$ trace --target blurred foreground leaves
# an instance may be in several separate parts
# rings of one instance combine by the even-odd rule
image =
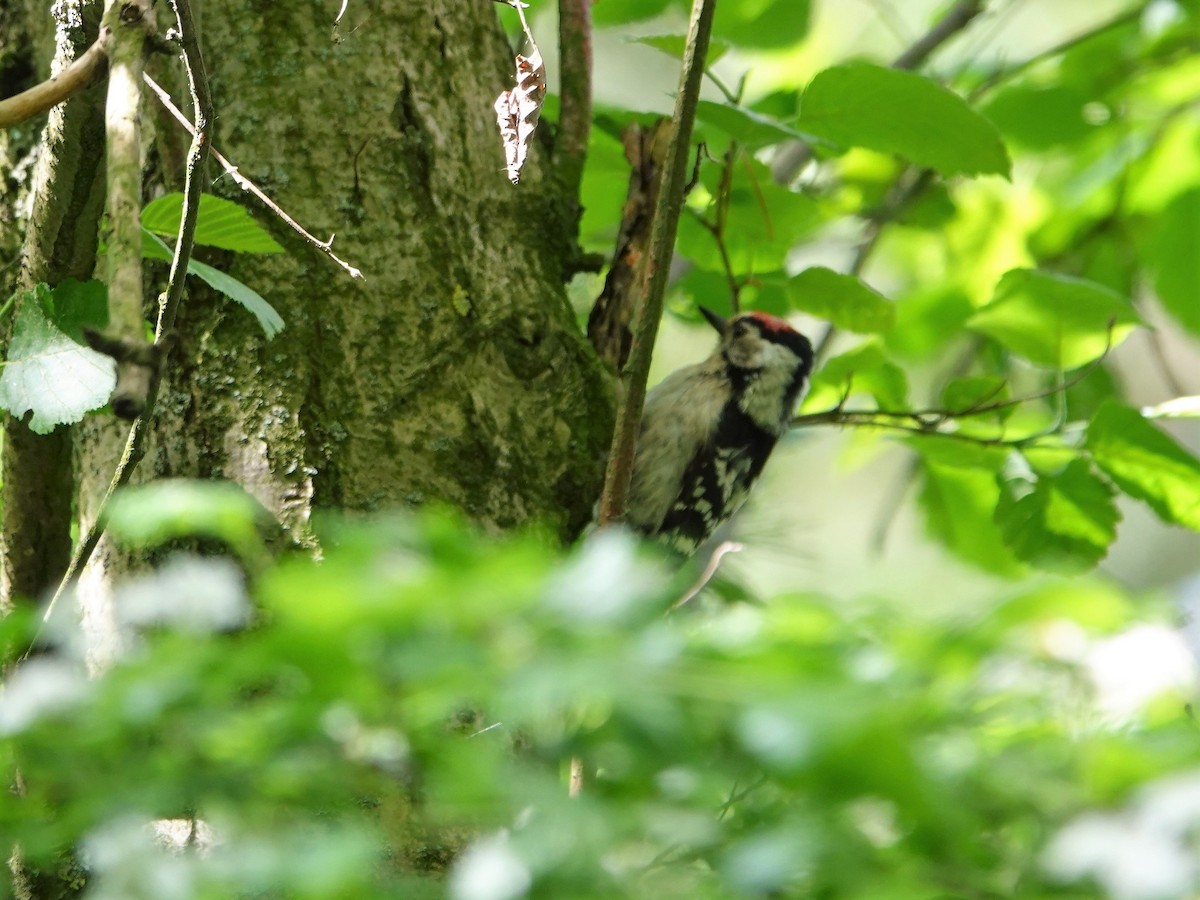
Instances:
[[[177,556],[156,575],[118,591],[115,603],[128,648],[110,672],[88,681],[69,629],[51,629],[50,651],[15,667],[0,698],[0,749],[22,772],[24,795],[0,794],[0,834],[20,844],[30,864],[51,866],[65,847],[76,847],[91,870],[90,896],[461,897],[1064,896],[1049,877],[1103,877],[1085,854],[1042,860],[1058,829],[1086,810],[1119,802],[1158,776],[1196,771],[1198,732],[1175,694],[1118,723],[1098,712],[1086,667],[1090,648],[1133,623],[1135,603],[1104,582],[1046,582],[952,621],[933,621],[869,599],[844,604],[796,593],[759,604],[665,612],[686,582],[622,532],[601,533],[565,555],[538,536],[486,539],[443,514],[345,524],[324,535],[324,559],[285,558],[247,587],[227,560]],[[201,504],[200,532],[240,535],[256,515],[235,493],[215,488]],[[157,846],[153,829],[189,829],[194,815],[207,850],[170,853]],[[159,538],[178,537],[180,498],[205,494],[201,485],[161,487],[176,502]],[[567,799],[565,769],[572,756],[583,758],[589,775],[581,798]],[[3,622],[5,646],[20,646],[30,623],[16,615]],[[154,538],[143,522],[129,536],[142,545]],[[1036,513],[1049,516],[1059,501],[1048,497]]]

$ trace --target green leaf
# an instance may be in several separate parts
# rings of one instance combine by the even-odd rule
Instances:
[[[214,288],[242,305],[255,316],[267,337],[272,338],[284,328],[284,321],[274,308],[260,295],[242,282],[212,267],[192,259],[188,264],[188,274],[197,276]],[[171,261],[174,252],[156,236],[143,228],[143,257]]]
[[[751,151],[782,142],[794,140],[807,141],[808,137],[773,117],[731,104],[702,100],[698,102],[697,115],[699,121],[723,131]]]
[[[736,275],[755,275],[781,270],[792,247],[820,222],[821,215],[815,200],[775,183],[767,166],[757,160],[747,159],[745,165],[739,163],[735,168],[730,188],[723,241],[730,265]],[[704,166],[701,181],[709,197],[708,205],[702,209],[689,208],[680,219],[677,252],[702,268],[719,272],[725,272],[720,248],[711,232],[697,221],[700,216],[714,222],[716,214],[716,197],[721,190],[719,166]]]
[[[1006,380],[998,376],[985,375],[981,376],[965,376],[954,379],[947,384],[942,393],[942,405],[947,410],[958,413],[966,413],[991,404],[1007,400],[1010,394]]]
[[[240,252],[265,254],[284,252],[284,248],[277,243],[264,228],[253,219],[245,208],[234,202],[208,194],[201,194],[198,217],[194,238],[196,244]],[[150,202],[142,211],[142,226],[152,232],[175,239],[178,233],[182,216],[184,195],[180,193],[171,193]]]
[[[1084,118],[1083,108],[1091,99],[1087,93],[1075,87],[1056,85],[1047,87],[1018,85],[999,92],[981,109],[981,113],[995,123],[1006,137],[1031,149],[1042,150],[1083,140],[1097,128]]]
[[[896,410],[903,409],[907,401],[908,385],[904,371],[885,358],[881,349],[876,344],[868,343],[829,360],[813,378],[811,388],[803,406],[804,412],[817,412],[834,407],[849,395],[866,393],[873,397],[881,409]]]
[[[262,549],[257,524],[266,513],[262,506],[239,485],[226,481],[207,481],[180,479],[164,479],[140,486],[125,488],[114,495],[110,508],[108,527],[114,536],[134,547],[152,547],[169,540],[188,537],[206,537],[221,540],[237,550],[252,552]]]
[[[1147,503],[1163,521],[1200,531],[1200,461],[1188,452],[1171,437],[1153,425],[1135,410],[1110,400],[1103,403],[1088,428],[1086,446],[1097,466],[1124,492]]]
[[[53,324],[77,343],[84,344],[83,328],[101,330],[108,325],[107,287],[103,282],[93,279],[83,282],[73,279],[66,279],[55,287],[49,297],[49,309],[44,308]]]
[[[851,63],[831,67],[817,74],[802,97],[800,127],[803,131],[844,146],[856,146],[897,155],[947,176],[959,174],[998,174],[1007,177],[1011,168],[1008,154],[994,125],[969,107],[958,95],[919,75],[863,63]]]
[[[1127,300],[1112,290],[1085,280],[1026,269],[1013,269],[1001,278],[992,300],[978,311],[966,324],[973,329],[994,338],[1009,349],[1036,364],[1057,369],[1075,369],[1101,356],[1109,345],[1110,323],[1112,347],[1118,345],[1140,320]]]
[[[801,40],[809,30],[810,0],[737,0],[717,4],[713,28],[714,36],[740,47],[769,49],[788,47]],[[687,9],[691,4],[684,0],[680,5]]]
[[[0,406],[19,419],[32,410],[29,427],[38,434],[50,433],[56,425],[76,423],[89,411],[106,404],[115,384],[115,366],[112,359],[75,342],[49,320],[44,310],[51,301],[49,287],[40,283],[35,290],[24,293],[16,318],[7,361],[0,376]]]
[[[885,331],[891,328],[895,321],[895,305],[856,277],[837,273],[825,267],[811,267],[789,280],[789,296],[795,308],[826,320],[840,328],[859,333],[869,333]]]
[[[683,59],[686,43],[686,34],[662,34],[658,35],[632,36],[626,39],[629,43],[637,43],[652,47],[676,59]],[[730,48],[728,44],[718,39],[711,39],[706,60],[706,66],[710,66],[726,54]]]
[[[1021,566],[1006,545],[994,520],[994,512],[1000,500],[1000,489],[996,479],[1007,454],[1003,449],[984,447],[933,437],[914,437],[906,442],[919,452],[923,477],[918,500],[924,512],[926,529],[957,556],[988,571],[1011,578],[1021,573]]]
[[[996,511],[996,520],[1006,544],[1018,558],[1039,568],[1068,573],[1077,573],[1091,568],[1103,558],[1116,535],[1116,525],[1120,517],[1114,502],[1112,488],[1094,474],[1086,459],[1075,458],[1058,474],[1039,477],[1032,489],[1019,498],[1014,496],[1011,482],[1001,496]]]
[[[604,0],[604,2],[595,4],[592,14],[593,20],[597,26],[612,25],[621,25],[646,19],[659,15],[671,2],[671,0]]]
[[[1200,188],[1192,188],[1175,197],[1167,206],[1158,220],[1146,250],[1146,260],[1154,273],[1155,290],[1164,307],[1177,321],[1194,334],[1200,335],[1200,255],[1196,251],[1196,236],[1200,231]]]

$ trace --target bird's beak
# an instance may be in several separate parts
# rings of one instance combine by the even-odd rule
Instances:
[[[701,313],[712,326],[719,334],[724,335],[727,327],[727,320],[723,317],[702,306],[697,307]]]

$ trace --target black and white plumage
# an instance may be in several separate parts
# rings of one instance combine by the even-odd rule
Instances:
[[[808,339],[777,317],[758,312],[741,313],[727,321],[706,309],[700,309],[721,336],[719,346],[708,359],[673,373],[650,391],[646,399],[630,488],[627,521],[632,527],[661,539],[679,552],[692,553],[742,506],[780,436],[785,432],[797,403],[806,391],[813,365],[813,348]]]

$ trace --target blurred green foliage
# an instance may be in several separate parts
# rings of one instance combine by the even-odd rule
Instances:
[[[1147,607],[1101,581],[1010,593],[953,621],[933,621],[867,597],[850,604],[794,592],[757,605],[666,612],[683,587],[655,555],[618,531],[600,534],[565,554],[536,536],[485,538],[444,514],[340,525],[324,535],[324,560],[293,557],[270,567],[247,588],[225,559],[176,558],[151,577],[119,588],[114,600],[128,649],[115,667],[92,681],[84,676],[70,628],[51,628],[49,651],[17,666],[0,701],[0,753],[22,771],[25,794],[0,793],[0,834],[19,842],[30,865],[53,864],[63,846],[81,846],[95,897],[445,896],[465,897],[1062,896],[1039,862],[1054,829],[1081,810],[1120,798],[1146,779],[1195,766],[1198,732],[1176,701],[1115,727],[1093,710],[1091,684],[1074,653],[1056,647],[1055,634],[1067,627],[1083,645],[1124,628]],[[175,514],[115,532],[139,542],[177,537],[177,515],[190,501],[205,515],[253,528],[253,513],[233,491],[167,482],[160,490]],[[202,850],[171,852],[155,846],[149,822],[199,817]],[[587,777],[580,797],[568,798],[566,772],[570,757],[583,759]],[[20,644],[30,623],[13,616],[3,623],[5,644]]]

